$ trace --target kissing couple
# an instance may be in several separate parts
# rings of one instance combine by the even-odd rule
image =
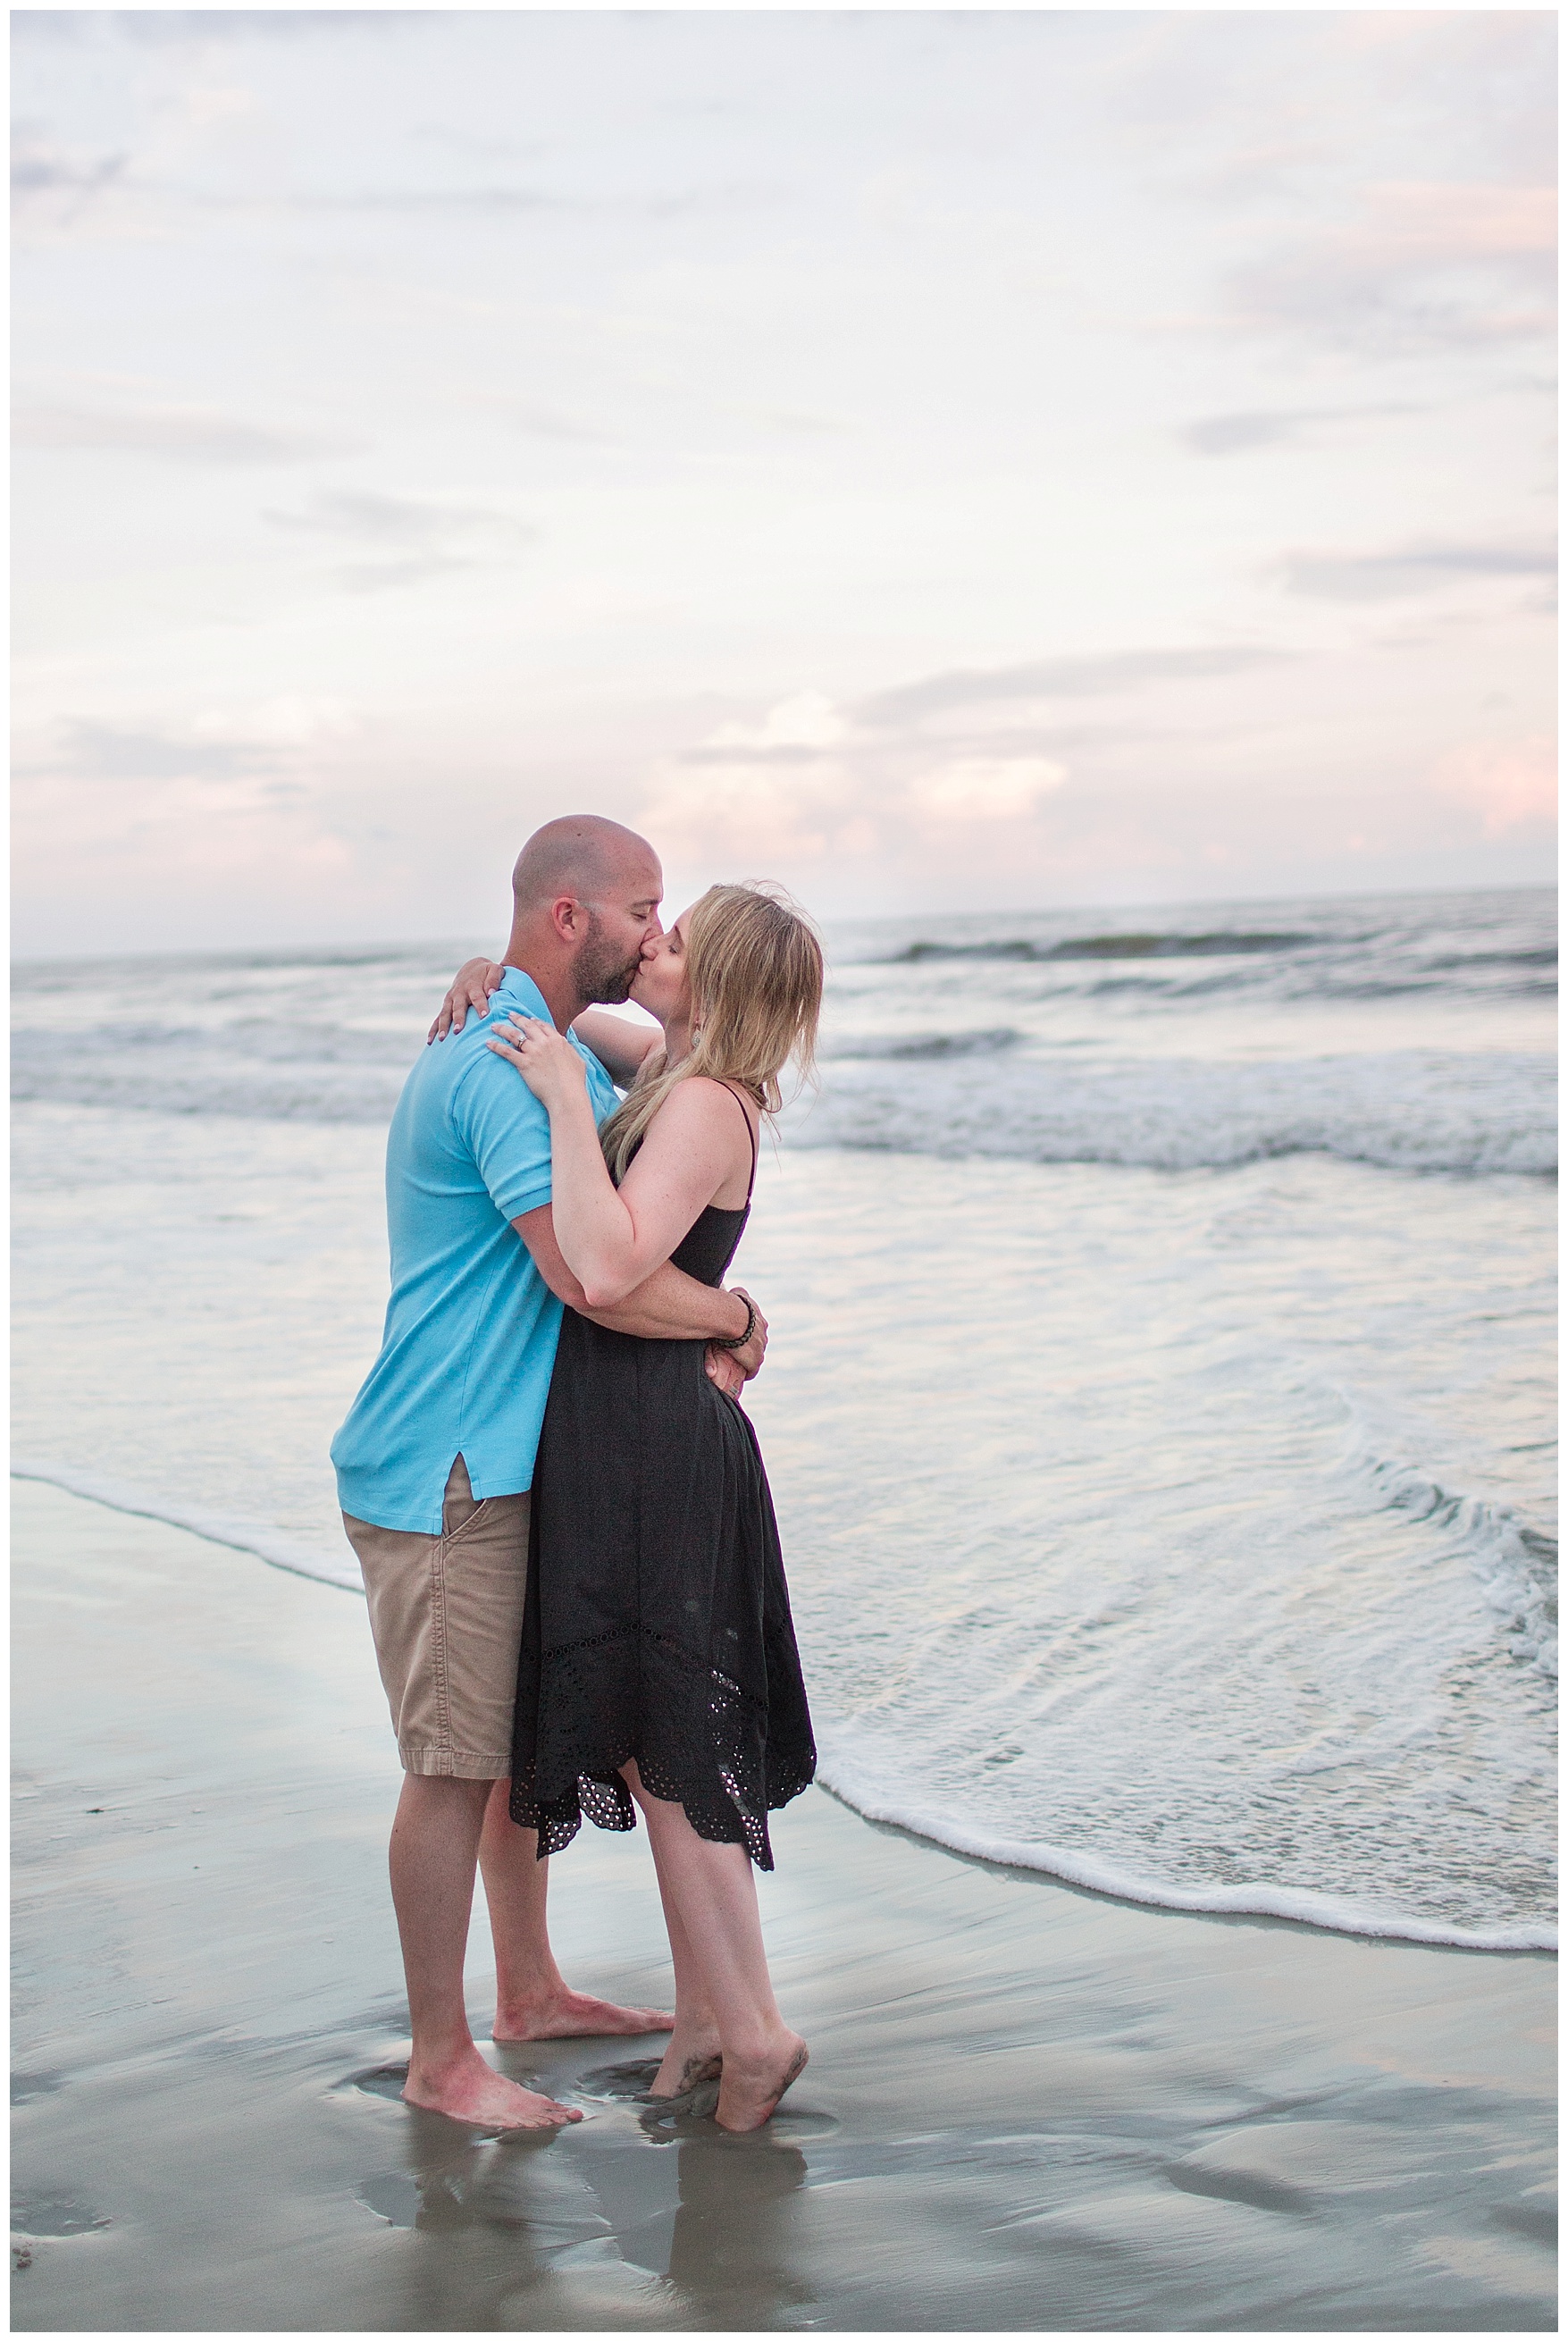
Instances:
[[[721,1286],[749,1216],[762,1119],[778,1112],[785,1065],[810,1070],[824,983],[821,946],[807,923],[774,889],[715,886],[664,931],[662,868],[648,843],[614,822],[584,815],[550,822],[527,841],[513,872],[514,921],[503,962],[470,961],[459,974],[402,1093],[389,1132],[386,1180],[392,1286],[381,1350],[331,1448],[346,1531],[363,1568],[373,1637],[405,1774],[389,1856],[413,2034],[404,2099],[487,2129],[551,2128],[582,2115],[499,2074],[475,2048],[464,2008],[464,1967],[477,1865],[483,1875],[496,1957],[495,2042],[670,2032],[649,2097],[673,2102],[717,2082],[716,2122],[732,2132],[760,2128],[807,2061],[806,2045],[784,2024],[768,1975],[752,1867],[773,1867],[767,1817],[811,1782],[816,1759],[767,1479],[739,1393],[762,1365],[768,1328],[748,1294]],[[547,1862],[590,1820],[629,1831],[640,1807],[648,1828],[674,1968],[675,2014],[610,2004],[570,1990],[554,1963],[546,1928]],[[657,1019],[661,1036],[594,1008],[630,998]]]

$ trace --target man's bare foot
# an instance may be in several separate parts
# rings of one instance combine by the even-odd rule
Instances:
[[[672,2014],[654,2009],[616,2005],[563,1987],[552,1994],[497,2009],[491,2037],[498,2043],[599,2037],[627,2037],[672,2031],[674,2021]]]
[[[444,2068],[411,2067],[402,2095],[406,2103],[488,2129],[517,2130],[551,2129],[583,2120],[582,2113],[509,2080],[488,2065],[474,2048]]]
[[[684,2097],[704,2083],[713,2083],[720,2078],[723,2062],[715,2036],[710,2045],[672,2042],[646,2095],[650,2098],[674,2098]]]
[[[780,2100],[808,2063],[807,2047],[800,2037],[785,2031],[780,2042],[764,2056],[745,2062],[730,2054],[724,2062],[716,2118],[719,2127],[733,2132],[749,2132],[762,2127],[771,2117]]]

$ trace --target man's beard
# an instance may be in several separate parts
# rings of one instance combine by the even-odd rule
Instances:
[[[573,964],[573,981],[584,1006],[591,1004],[617,1005],[626,1002],[642,962],[642,947],[629,959],[624,958],[619,948],[609,943],[599,917],[590,910],[586,936]]]

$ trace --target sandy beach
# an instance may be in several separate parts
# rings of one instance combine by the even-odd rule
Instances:
[[[966,1861],[862,1819],[814,1789],[782,1816],[764,1909],[783,2006],[813,2043],[813,2067],[766,2134],[733,2140],[699,2117],[659,2122],[632,2097],[653,2044],[579,2043],[502,2053],[509,2068],[584,2105],[590,2119],[552,2141],[488,2141],[397,2102],[404,2008],[383,1859],[397,1779],[359,1602],[174,1530],[36,1486],[16,1486],[17,1996],[13,2318],[20,2330],[1547,2330],[1553,2326],[1552,1959],[1352,1940],[1285,1924],[1150,1912]],[[554,1930],[567,1973],[590,1989],[649,2000],[669,1987],[646,1847],[587,1831],[554,1869]],[[476,2034],[487,2020],[486,1937],[476,1924],[469,1976]]]

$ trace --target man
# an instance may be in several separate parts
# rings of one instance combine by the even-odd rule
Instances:
[[[615,1309],[590,1311],[553,1236],[548,1116],[510,1066],[485,1046],[486,1033],[515,1008],[566,1029],[589,1004],[624,1001],[646,944],[661,933],[662,869],[647,843],[618,825],[590,816],[550,822],[526,843],[514,872],[514,918],[501,985],[487,1012],[422,1055],[406,1082],[388,1135],[387,1187],[392,1286],[381,1352],[332,1446],[345,1526],[364,1569],[371,1626],[406,1776],[391,1837],[391,1875],[408,1988],[413,2046],[405,2099],[487,2127],[544,2128],[581,2117],[499,2075],[477,2051],[467,2024],[462,1977],[477,1862],[483,1871],[497,1961],[496,2041],[668,2030],[667,2016],[591,1999],[568,1989],[554,1964],[545,1926],[547,1865],[507,1813],[514,1697],[528,1554],[528,1495],[564,1302],[626,1334],[734,1345],[749,1322],[745,1297],[703,1286],[666,1264]],[[760,1317],[749,1345],[709,1353],[716,1378],[754,1375],[767,1338]],[[606,1072],[579,1043],[599,1118],[617,1102]]]

